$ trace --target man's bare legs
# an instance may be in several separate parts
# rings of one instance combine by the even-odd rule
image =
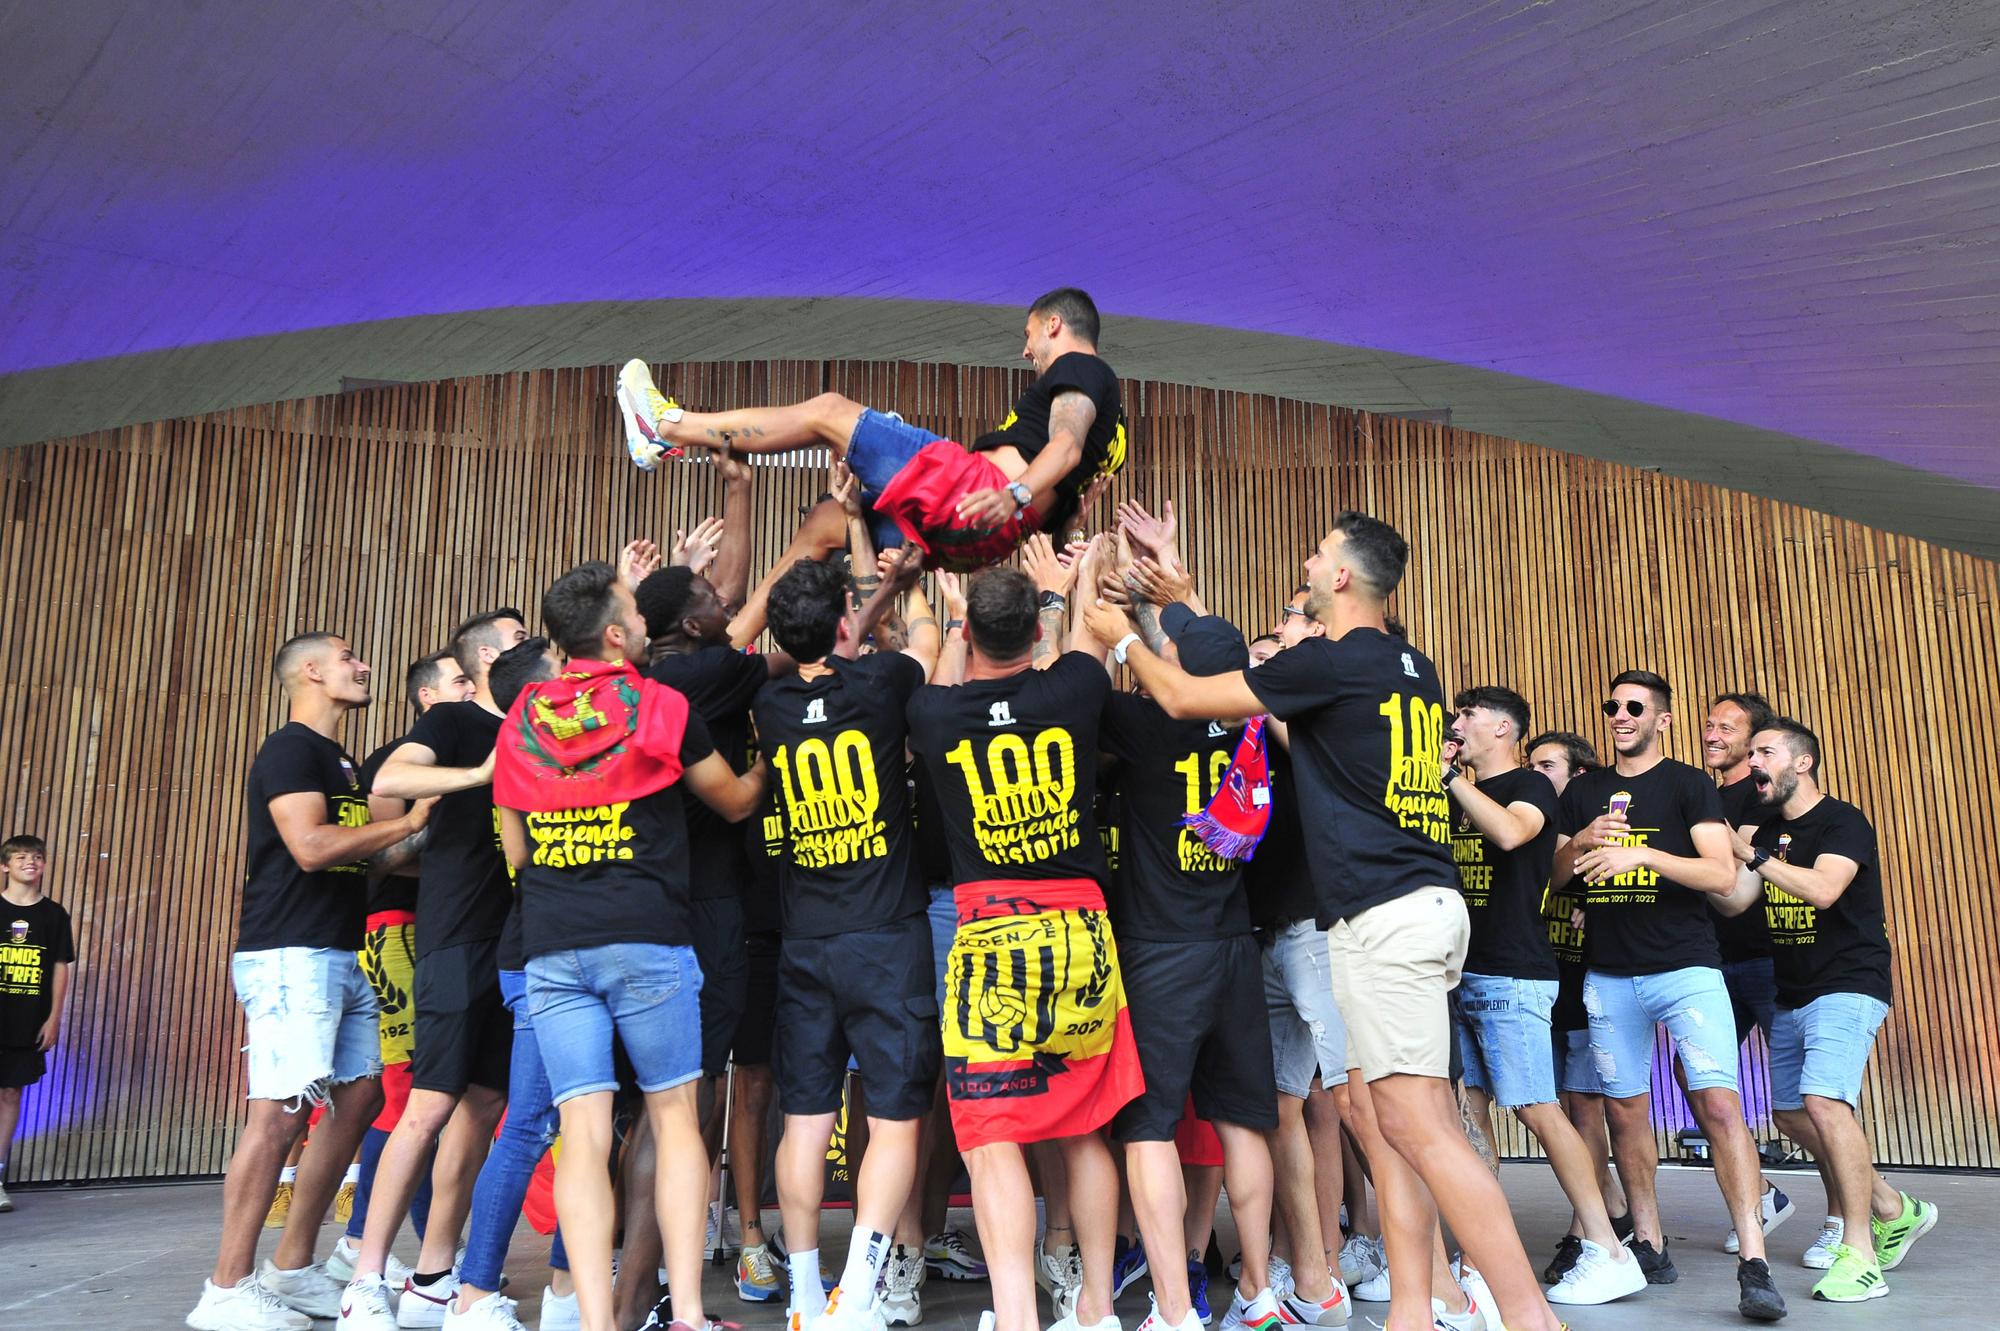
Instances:
[[[427,1163],[433,1172],[432,1216],[425,1226],[425,1243],[416,1269],[423,1274],[451,1269],[459,1231],[470,1200],[470,1187],[505,1102],[502,1093],[474,1086],[463,1096],[422,1088],[412,1089],[405,1109],[382,1152],[371,1192],[369,1211],[355,1268],[357,1278],[382,1273],[393,1240],[404,1221]],[[459,1185],[459,1197],[447,1198],[438,1190]],[[466,1155],[474,1151],[468,1173]],[[476,1129],[483,1122],[484,1137]]]
[[[1319,1202],[1315,1184],[1315,1157],[1305,1118],[1305,1101],[1281,1092],[1278,1097],[1279,1127],[1268,1137],[1275,1178],[1275,1209],[1282,1218],[1297,1296],[1308,1302],[1322,1302],[1332,1296],[1331,1277],[1325,1266]],[[1247,1258],[1249,1241],[1239,1218],[1239,1236],[1243,1242]]]
[[[1183,1227],[1183,1247],[1191,1261],[1198,1263],[1203,1261],[1213,1237],[1215,1215],[1224,1180],[1224,1170],[1221,1166],[1185,1165],[1181,1168],[1187,1203]],[[1264,1152],[1268,1160],[1268,1143]]]
[[[1595,1094],[1564,1091],[1559,1093],[1559,1101],[1566,1116],[1576,1130],[1593,1162],[1598,1188],[1609,1216],[1614,1219],[1630,1215],[1624,1190],[1612,1168],[1611,1145],[1603,1097]],[[1582,1237],[1581,1218],[1574,1215],[1569,1234]]]
[[[1444,1281],[1438,1280],[1438,1263],[1444,1253],[1436,1213],[1429,1194],[1416,1174],[1381,1137],[1368,1086],[1351,1070],[1348,1086],[1348,1127],[1355,1134],[1358,1150],[1368,1158],[1377,1198],[1380,1230],[1391,1287],[1391,1305],[1384,1331],[1429,1331],[1433,1324],[1432,1297],[1442,1297],[1449,1311],[1462,1313],[1467,1305],[1446,1264]]]
[[[706,1326],[700,1282],[706,1216],[704,1204],[709,1184],[709,1162],[699,1125],[696,1084],[692,1082],[645,1095],[647,1115],[652,1127],[656,1153],[656,1210],[662,1235],[669,1288],[674,1292],[674,1318],[696,1328]],[[605,1176],[600,1162],[599,1176]]]
[[[1541,1144],[1565,1194],[1571,1202],[1582,1237],[1617,1256],[1621,1245],[1611,1225],[1597,1175],[1598,1165],[1586,1144],[1555,1102],[1516,1107],[1515,1114]]]
[[[314,1264],[317,1236],[354,1153],[372,1120],[380,1111],[382,1100],[379,1077],[358,1079],[332,1088],[328,1112],[311,1132],[295,1178],[291,1213],[272,1259],[280,1270],[294,1270]]]
[[[783,1131],[776,1151],[775,1170],[782,1228],[788,1253],[809,1265],[816,1265],[819,1242],[819,1216],[824,1192],[826,1152],[838,1118],[838,1112],[812,1115],[785,1115]],[[824,1305],[824,1295],[816,1271],[809,1282],[792,1281],[791,1310],[805,1314],[809,1321]]]
[[[836,457],[843,457],[864,406],[831,391],[793,405],[749,408],[718,412],[684,412],[678,421],[654,420],[655,432],[680,447],[730,448],[737,453],[762,454],[784,452],[821,443],[832,448]]]
[[[735,1065],[735,1089],[731,1099],[729,1134],[732,1183],[746,1247],[766,1243],[762,1225],[761,1202],[763,1180],[761,1175],[764,1126],[774,1091],[774,1078],[770,1063],[755,1065]]]
[[[1176,1326],[1185,1319],[1191,1308],[1186,1266],[1182,1250],[1187,1200],[1177,1148],[1172,1140],[1131,1141],[1125,1144],[1126,1175],[1139,1232],[1146,1251],[1156,1305],[1166,1325]]]
[[[1303,1108],[1306,1129],[1312,1152],[1315,1192],[1325,1264],[1331,1269],[1338,1267],[1338,1254],[1345,1237],[1340,1218],[1345,1183],[1341,1123],[1346,1092],[1344,1082],[1325,1088],[1316,1077]]]
[[[1068,1182],[1069,1205],[1082,1261],[1083,1279],[1074,1315],[1079,1326],[1090,1327],[1113,1315],[1111,1288],[1120,1195],[1118,1172],[1106,1140],[1095,1132],[1060,1139],[1059,1145]]]
[[[222,1233],[211,1281],[219,1287],[233,1286],[254,1272],[256,1246],[278,1184],[281,1169],[292,1148],[307,1127],[308,1111],[290,1101],[251,1099],[245,1128],[232,1154],[225,1178]],[[340,1119],[359,1123],[354,1142],[381,1107],[380,1077],[362,1079],[334,1087],[331,1096],[333,1111],[324,1124]],[[304,1265],[311,1264],[312,1243],[337,1184],[338,1173],[329,1173],[334,1182],[327,1186],[318,1211],[307,1223],[305,1210],[296,1200],[290,1215],[300,1217],[300,1235],[294,1246],[305,1247]],[[296,1254],[285,1250],[292,1233],[289,1223],[278,1252],[290,1258]],[[301,1178],[294,1183],[294,1199],[299,1197],[305,1165],[301,1164]]]
[[[1689,1104],[1711,1145],[1716,1179],[1738,1232],[1741,1259],[1763,1259],[1766,1254],[1761,1216],[1761,1197],[1765,1185],[1756,1149],[1742,1115],[1740,1098],[1735,1090],[1720,1087],[1694,1091],[1689,1093]]]
[[[1867,1141],[1852,1107],[1838,1100],[1806,1095],[1802,1109],[1772,1111],[1775,1125],[1810,1153],[1824,1177],[1833,1179],[1826,1194],[1826,1214],[1843,1221],[1842,1242],[1871,1261],[1877,1261],[1869,1218],[1892,1221],[1902,1213],[1902,1195],[1875,1170]]]
[[[614,1310],[620,1327],[636,1326],[657,1303],[663,1292],[657,1275],[664,1263],[664,1247],[656,1206],[657,1188],[657,1149],[649,1116],[640,1114],[627,1128],[620,1164],[623,1204],[621,1259],[614,1283]]]
[[[988,1268],[997,1331],[1042,1331],[1037,1308],[1034,1265],[1035,1197],[1022,1147],[1011,1143],[991,1143],[963,1152],[973,1188],[973,1213]]]

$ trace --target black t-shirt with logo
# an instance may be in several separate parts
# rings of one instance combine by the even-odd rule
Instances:
[[[909,822],[906,706],[924,680],[923,666],[903,653],[878,653],[855,660],[829,659],[830,673],[771,680],[759,693],[753,712],[786,833],[781,923],[787,937],[823,937],[875,928],[922,911],[927,903],[917,873]]]
[[[1222,938],[1252,931],[1245,893],[1243,862],[1219,857],[1181,819],[1204,810],[1224,779],[1244,729],[1204,720],[1175,720],[1153,701],[1135,694],[1115,693],[1106,700],[1100,743],[1121,761],[1118,781],[1121,866],[1107,904],[1116,936],[1163,941]]]
[[[952,870],[948,839],[945,832],[943,814],[936,797],[934,788],[926,777],[921,764],[912,762],[910,766],[914,841],[919,872],[927,887],[952,884]]]
[[[1761,911],[1771,939],[1779,1005],[1795,1009],[1831,993],[1860,993],[1891,1002],[1891,954],[1885,926],[1885,908],[1876,835],[1868,820],[1854,805],[1826,796],[1799,818],[1785,820],[1774,806],[1751,840],[1753,845],[1773,851],[1773,857],[1809,869],[1821,855],[1838,855],[1859,865],[1854,878],[1831,907],[1819,910],[1766,881]]]
[[[1094,815],[1100,716],[1111,685],[1101,663],[1082,653],[1064,653],[1048,669],[950,686],[924,686],[909,703],[910,744],[938,798],[949,843],[954,883],[1086,879],[1104,885],[1107,865]]]
[[[1584,961],[1584,931],[1573,924],[1573,913],[1583,907],[1585,885],[1580,878],[1573,877],[1563,888],[1548,887],[1544,901],[1543,912],[1549,949],[1555,960],[1558,974],[1558,996],[1552,1012],[1552,1028],[1559,1032],[1587,1029],[1588,1019],[1582,1000],[1582,989],[1586,968]]]
[[[701,718],[716,750],[739,775],[749,768],[750,710],[758,692],[771,677],[765,657],[714,643],[685,653],[670,653],[653,662],[645,674],[687,696],[692,711]],[[689,877],[692,899],[707,900],[737,896],[747,871],[742,831],[695,799],[687,801],[686,819],[690,856]]]
[[[421,859],[415,942],[419,958],[441,948],[493,940],[500,937],[513,896],[489,784],[441,795],[429,818],[429,835]],[[478,768],[492,755],[504,718],[473,701],[436,703],[417,720],[407,739],[433,752],[438,768]]]
[[[69,912],[45,895],[33,904],[17,905],[0,897],[0,1049],[35,1049],[41,1028],[52,1010],[55,966],[76,961]]]
[[[336,865],[312,872],[301,869],[283,842],[269,807],[272,800],[288,794],[312,793],[324,796],[326,823],[347,828],[366,826],[371,819],[354,763],[339,744],[299,722],[291,722],[266,738],[253,762],[246,788],[248,851],[236,951],[247,952],[286,947],[327,948],[358,952],[364,942],[368,875],[366,861]]]
[[[1761,910],[1747,910],[1738,916],[1730,917],[1711,911],[1721,959],[1724,965],[1771,955],[1771,943]],[[1754,780],[1748,776],[1718,789],[1725,821],[1733,828],[1755,826],[1761,818],[1775,816],[1776,812],[1758,804]]]
[[[1688,967],[1717,967],[1719,962],[1708,896],[1645,869],[1636,869],[1585,889],[1585,956],[1590,969],[1624,976],[1660,974]],[[1625,816],[1631,830],[1621,844],[1650,847],[1671,856],[1695,858],[1692,828],[1704,822],[1722,823],[1722,810],[1717,788],[1703,770],[1664,758],[1641,775],[1623,776],[1610,766],[1574,777],[1561,796],[1559,831],[1570,838],[1608,810],[1615,793],[1630,796]]]
[[[1267,732],[1267,750],[1272,799],[1270,821],[1253,857],[1245,866],[1247,896],[1253,921],[1260,927],[1280,927],[1317,917],[1316,897],[1306,862],[1300,796],[1288,749]]]
[[[689,945],[689,862],[685,805],[700,802],[678,782],[637,800],[571,810],[524,813],[532,858],[519,872],[523,952],[528,959],[564,949],[581,949],[617,943]],[[716,751],[700,717],[690,711],[680,748],[682,766],[692,766]]]
[[[384,875],[370,887],[367,902],[367,912],[371,915],[390,911],[415,912],[419,882],[415,865],[408,871]],[[362,765],[358,775],[360,790],[364,800],[371,795],[374,781],[388,757],[409,741],[405,735],[392,740],[372,752]]]
[[[1319,925],[1323,927],[1428,886],[1448,886],[1458,881],[1449,848],[1451,813],[1440,779],[1444,708],[1437,671],[1420,651],[1376,628],[1355,628],[1336,640],[1310,637],[1242,676],[1271,715],[1288,722],[1309,865],[1317,895]]]
[[[1452,849],[1470,922],[1470,941],[1463,968],[1467,973],[1537,980],[1559,979],[1556,961],[1549,947],[1542,912],[1557,839],[1558,797],[1547,776],[1530,768],[1518,767],[1478,782],[1478,790],[1502,806],[1527,803],[1543,814],[1543,827],[1534,838],[1510,851],[1501,850],[1476,828],[1462,806],[1455,806]]]
[[[1012,446],[1030,463],[1049,443],[1051,407],[1057,395],[1076,390],[1091,398],[1096,415],[1086,436],[1079,463],[1055,486],[1058,497],[1051,513],[1042,515],[1041,530],[1061,532],[1076,511],[1079,495],[1099,474],[1116,474],[1125,464],[1128,440],[1119,382],[1113,369],[1101,358],[1089,353],[1071,352],[1058,357],[1022,395],[1014,409],[999,428],[978,437],[972,447],[977,452]]]

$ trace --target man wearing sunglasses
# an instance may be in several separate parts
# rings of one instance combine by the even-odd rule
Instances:
[[[1605,1095],[1613,1149],[1636,1227],[1632,1246],[1653,1284],[1678,1280],[1661,1230],[1655,1182],[1657,1151],[1649,1116],[1654,1024],[1665,1023],[1687,1076],[1688,1101],[1713,1150],[1716,1178],[1740,1236],[1739,1310],[1747,1319],[1776,1321],[1786,1308],[1770,1277],[1759,1214],[1761,1174],[1739,1101],[1734,1015],[1721,971],[1708,902],[1732,891],[1736,875],[1730,835],[1716,787],[1702,770],[1665,757],[1660,736],[1672,725],[1671,689],[1657,674],[1632,669],[1615,676],[1604,707],[1616,756],[1613,766],[1574,778],[1561,796],[1552,891],[1580,879],[1584,887],[1585,1002],[1592,1054]]]

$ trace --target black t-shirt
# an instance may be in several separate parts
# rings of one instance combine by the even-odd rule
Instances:
[[[0,1049],[33,1049],[52,1008],[55,966],[76,961],[69,912],[45,895],[33,904],[21,906],[0,898]]]
[[[1542,911],[1557,839],[1558,799],[1548,777],[1530,768],[1517,767],[1477,783],[1479,791],[1504,807],[1525,803],[1543,813],[1543,828],[1533,839],[1510,851],[1501,850],[1476,828],[1463,808],[1456,805],[1451,844],[1470,921],[1470,941],[1463,969],[1474,974],[1541,980],[1559,979],[1554,955],[1549,947]]]
[[[1102,664],[1082,653],[1065,653],[1045,671],[1027,670],[1005,678],[920,688],[909,703],[910,744],[938,796],[950,847],[954,883],[1082,879],[1104,884],[1107,868],[1094,814],[1100,712],[1111,687]]]
[[[523,952],[527,958],[567,949],[581,949],[616,943],[689,944],[689,858],[684,804],[700,802],[677,782],[638,800],[571,810],[523,814],[533,856],[519,874]],[[701,718],[690,711],[679,751],[683,766],[692,766],[716,751]]]
[[[726,645],[710,644],[687,653],[669,653],[653,663],[645,674],[683,693],[704,724],[715,748],[739,775],[749,767],[750,710],[760,688],[771,678],[765,657],[739,651]],[[742,831],[693,798],[687,801],[686,820],[690,856],[689,875],[692,899],[707,900],[736,896],[747,872]]]
[[[442,795],[430,815],[428,840],[421,858],[415,942],[418,957],[446,947],[498,939],[513,898],[492,797],[491,784]],[[477,768],[492,754],[504,719],[474,701],[438,703],[421,715],[407,739],[434,752],[438,768]]]
[[[1732,918],[1711,911],[1721,959],[1725,965],[1771,955],[1771,943],[1762,911],[1752,909]],[[1748,776],[1719,788],[1724,819],[1733,828],[1756,825],[1760,820],[1776,816],[1776,810],[1767,810],[1757,802],[1754,780]]]
[[[1072,352],[1059,356],[1023,394],[1001,427],[978,437],[973,444],[975,452],[1013,446],[1029,463],[1048,445],[1051,407],[1057,395],[1076,390],[1089,396],[1097,412],[1085,439],[1080,461],[1056,486],[1057,497],[1051,513],[1042,515],[1041,529],[1053,533],[1062,531],[1075,512],[1081,492],[1100,474],[1116,474],[1126,462],[1127,433],[1118,378],[1107,362],[1092,353]]]
[[[1580,878],[1573,877],[1563,888],[1548,887],[1543,905],[1547,941],[1557,966],[1558,994],[1552,1013],[1552,1029],[1563,1032],[1587,1029],[1587,1013],[1582,1001],[1582,989],[1586,968],[1584,961],[1584,931],[1572,924],[1573,912],[1583,907],[1585,885]]]
[[[1247,895],[1252,918],[1259,927],[1278,927],[1317,917],[1316,897],[1306,862],[1299,792],[1288,750],[1267,732],[1267,749],[1272,800],[1270,821],[1253,858],[1245,865]]]
[[[1586,889],[1585,957],[1591,969],[1615,975],[1651,975],[1688,967],[1719,965],[1708,896],[1647,870],[1636,869]],[[1693,858],[1696,854],[1691,830],[1702,822],[1722,823],[1718,790],[1704,771],[1671,759],[1663,759],[1641,775],[1627,777],[1608,766],[1573,778],[1561,797],[1559,831],[1570,838],[1608,810],[1614,793],[1630,796],[1625,816],[1631,829],[1623,844],[1650,847],[1669,855]]]
[[[1451,813],[1440,779],[1444,706],[1437,671],[1416,648],[1375,628],[1355,628],[1337,640],[1309,638],[1243,674],[1244,679],[1271,715],[1290,723],[1291,746],[1309,862],[1322,927],[1428,886],[1448,886],[1458,881],[1449,848]]]
[[[314,793],[325,796],[325,822],[347,828],[366,826],[371,819],[354,764],[338,743],[295,721],[268,736],[257,753],[246,786],[248,853],[236,951],[247,952],[286,947],[327,948],[358,952],[365,938],[367,870],[365,862],[336,865],[310,873],[299,867],[282,840],[269,807],[272,800],[287,794]]]
[[[367,899],[367,911],[370,915],[390,911],[415,912],[419,882],[417,867],[408,865],[408,872],[387,873],[370,887]],[[388,757],[409,741],[405,735],[390,741],[377,749],[365,760],[358,774],[359,788],[364,801],[371,795],[374,781]]]
[[[910,764],[914,840],[919,872],[927,887],[952,884],[952,871],[948,839],[945,832],[943,815],[934,790],[919,762]]]
[[[1774,806],[1751,840],[1753,845],[1772,850],[1774,858],[1809,869],[1821,855],[1837,855],[1853,860],[1859,867],[1852,881],[1830,908],[1817,909],[1766,881],[1761,912],[1769,929],[1779,1005],[1794,1009],[1830,993],[1860,993],[1891,1002],[1891,954],[1885,926],[1885,910],[1876,834],[1867,819],[1854,805],[1826,796],[1799,818],[1786,821]]]
[[[747,871],[743,896],[743,926],[746,935],[780,930],[782,918],[780,903],[782,890],[786,841],[783,818],[776,806],[776,792],[768,788],[758,815],[744,821],[741,827]]]
[[[1121,867],[1107,905],[1116,936],[1149,940],[1212,939],[1249,933],[1251,925],[1244,885],[1243,861],[1220,858],[1181,819],[1201,812],[1220,787],[1244,730],[1205,720],[1175,720],[1149,698],[1115,692],[1105,703],[1101,734],[1102,747],[1121,760],[1118,784]]]
[[[785,829],[785,866],[780,912],[787,937],[823,937],[879,927],[924,910],[926,901],[916,868],[909,824],[905,710],[912,694],[925,683],[923,666],[901,652],[827,661],[831,674],[780,678],[764,685],[753,710]]]

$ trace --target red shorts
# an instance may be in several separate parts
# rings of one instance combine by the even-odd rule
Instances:
[[[871,502],[876,512],[892,518],[908,540],[924,551],[926,567],[970,572],[1008,558],[1040,526],[1040,516],[1032,509],[1024,510],[997,528],[971,526],[957,515],[956,506],[968,493],[1005,487],[1009,480],[983,453],[968,452],[955,442],[941,439],[922,448],[897,473]]]
[[[1176,1125],[1174,1137],[1180,1161],[1185,1166],[1220,1166],[1224,1164],[1222,1146],[1218,1135],[1210,1122],[1196,1116],[1191,1094],[1184,1108],[1183,1116]]]
[[[1145,1088],[1101,890],[1087,879],[1031,882],[993,881],[957,886],[958,925],[947,966],[943,1029],[947,1093],[960,1150],[1001,1142],[1021,1144],[1093,1132]]]
[[[413,1063],[406,1061],[385,1065],[382,1074],[384,1105],[371,1126],[386,1131],[393,1131],[404,1111],[412,1087],[413,1075]]]

